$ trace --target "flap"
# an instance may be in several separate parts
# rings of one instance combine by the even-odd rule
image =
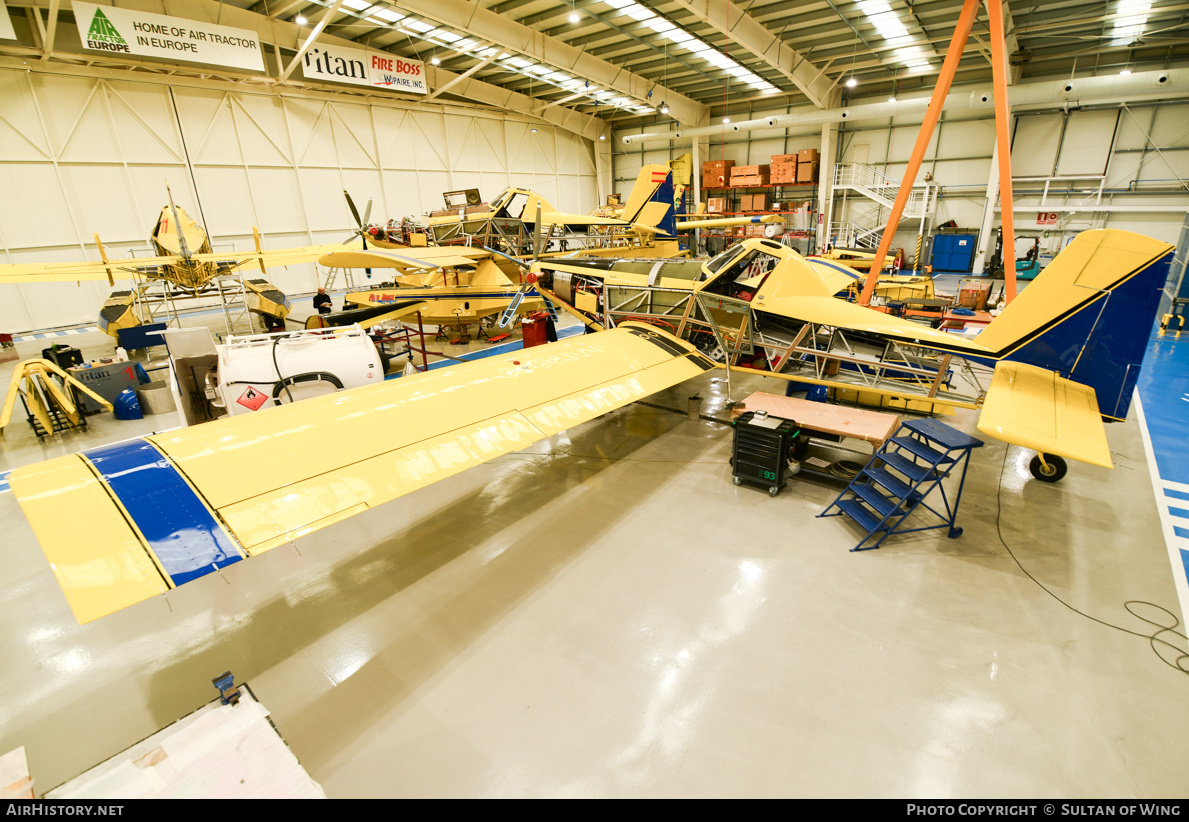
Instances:
[[[977,425],[980,431],[1002,440],[1038,451],[1109,468],[1113,467],[1094,388],[1062,378],[1052,371],[1018,362],[1000,362],[996,367]]]

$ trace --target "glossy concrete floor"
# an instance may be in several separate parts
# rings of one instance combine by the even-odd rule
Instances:
[[[0,751],[25,745],[39,795],[214,698],[211,678],[229,669],[249,684],[308,771],[331,797],[474,796],[616,796],[1183,797],[1189,746],[1189,678],[1160,659],[1146,636],[1158,630],[1125,609],[1135,599],[1179,610],[1136,421],[1107,427],[1117,466],[1113,471],[1074,464],[1062,484],[1043,485],[1026,474],[1031,453],[990,440],[976,454],[959,518],[965,534],[951,541],[940,530],[891,540],[880,551],[849,553],[859,533],[840,519],[816,519],[840,488],[825,480],[795,478],[778,497],[729,480],[730,428],[638,403],[225,571],[89,625],[77,626],[12,494],[0,494],[5,573],[0,581]],[[87,440],[71,437],[42,450],[23,423],[11,426],[0,445],[0,471],[56,453],[167,426],[164,416],[127,424],[100,417]],[[724,416],[725,386],[713,373],[653,397],[651,403],[684,411],[687,397],[700,391],[708,416]],[[736,382],[735,395],[781,386],[750,377]],[[1170,618],[1151,605],[1131,606],[1156,623]],[[972,415],[951,422],[973,433]]]

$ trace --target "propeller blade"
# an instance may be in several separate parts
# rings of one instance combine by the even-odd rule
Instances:
[[[540,198],[538,196],[536,204],[533,249],[533,262],[537,261],[540,252],[542,223],[542,210]]]
[[[372,199],[369,200],[365,208],[362,224],[367,225],[369,220],[372,207]]]
[[[359,214],[353,201],[348,192],[345,189],[343,192],[350,210],[350,211],[358,226],[362,228],[363,222],[360,218]]]

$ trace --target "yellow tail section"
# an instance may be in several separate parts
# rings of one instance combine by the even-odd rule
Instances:
[[[648,223],[646,219],[639,219],[646,216],[641,213],[664,180],[669,172],[668,166],[662,164],[644,165],[640,171],[626,202],[622,214],[622,219],[630,223],[639,221],[654,226],[656,222]],[[662,211],[661,217],[665,216]]]

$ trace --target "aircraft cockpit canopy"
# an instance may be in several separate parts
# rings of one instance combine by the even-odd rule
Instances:
[[[783,258],[764,247],[749,247],[740,245],[720,253],[704,265],[703,280],[709,283],[703,287],[703,293],[712,293],[750,301],[770,273]],[[782,247],[773,243],[776,249]]]

